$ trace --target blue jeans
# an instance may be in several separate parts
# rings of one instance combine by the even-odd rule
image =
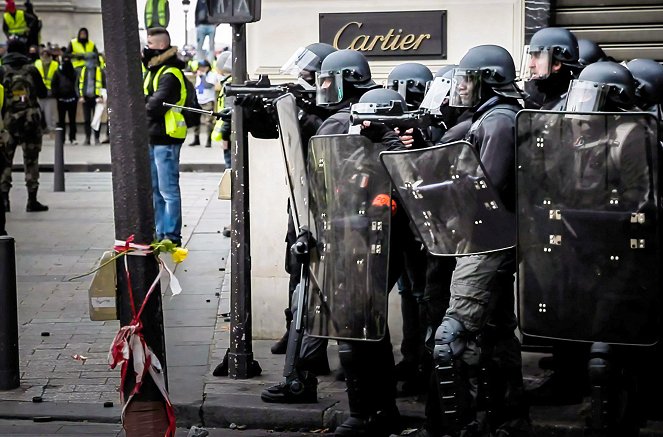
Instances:
[[[214,38],[215,40],[216,25],[207,25],[201,24],[196,27],[196,39],[197,43],[196,52],[196,56],[198,60],[202,60],[207,58],[211,63],[214,57],[215,47]],[[209,37],[209,52],[204,52],[203,47],[204,42],[206,36]],[[205,56],[202,54],[205,53]]]
[[[179,163],[181,144],[174,145],[150,145],[150,151],[151,173],[153,193],[153,202],[155,214],[156,234],[157,241],[167,238],[174,242],[181,242],[182,215],[181,206],[181,196],[179,184]]]

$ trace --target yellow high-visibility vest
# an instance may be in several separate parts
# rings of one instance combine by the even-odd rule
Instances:
[[[85,55],[83,54],[94,52],[95,46],[92,41],[88,41],[85,46],[79,42],[77,38],[71,39],[72,54],[77,55]],[[85,59],[72,59],[72,63],[75,68],[79,68],[85,66]]]
[[[169,11],[169,5],[168,0],[147,0],[144,13],[145,28],[148,29],[155,27],[161,27],[166,28],[168,25],[170,16]],[[155,4],[156,2],[156,10],[154,9]]]
[[[169,73],[174,75],[180,81],[180,98],[176,104],[182,106],[186,100],[187,94],[186,86],[184,82],[185,79],[180,69],[168,66],[161,66],[152,79],[152,72],[149,70],[144,79],[144,94],[149,96],[149,85],[152,81],[153,92],[157,92],[160,75]],[[165,122],[166,134],[171,137],[182,140],[186,137],[187,129],[185,120],[180,108],[170,108],[165,115]]]
[[[8,12],[4,12],[4,20],[8,27],[8,31],[10,35],[24,35],[29,32],[29,28],[26,21],[24,11],[19,9],[20,10],[16,10],[15,16],[13,16]]]
[[[96,67],[95,76],[95,96],[100,96],[101,95],[100,91],[103,87],[102,72],[100,67]],[[84,90],[86,79],[85,77],[87,68],[85,65],[81,70],[79,77],[79,96],[84,97]]]
[[[48,71],[46,73],[44,72],[43,63],[41,59],[39,59],[35,62],[35,66],[39,72],[42,78],[47,89],[51,91],[51,85],[52,79],[59,66],[58,62],[52,60],[49,65]]]
[[[220,118],[216,120],[211,136],[211,140],[217,142],[223,140],[222,135],[223,125],[224,121]],[[217,100],[216,107],[216,111],[219,112],[225,108],[225,89],[222,87]],[[222,85],[226,83],[231,83],[232,79],[228,77],[228,79],[224,81]]]

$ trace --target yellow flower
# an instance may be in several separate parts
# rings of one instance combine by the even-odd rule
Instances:
[[[173,262],[178,263],[180,263],[185,260],[188,254],[188,249],[180,247],[176,247],[171,253]]]

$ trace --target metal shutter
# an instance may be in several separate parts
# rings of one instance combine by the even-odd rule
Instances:
[[[620,0],[557,0],[554,16],[554,25],[568,28],[580,39],[591,39],[600,45],[608,55],[613,57],[620,61],[638,58],[651,58],[663,63],[663,0],[640,0],[636,1]]]

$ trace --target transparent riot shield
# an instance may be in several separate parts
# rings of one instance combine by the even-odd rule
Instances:
[[[311,263],[309,292],[308,331],[310,335],[327,338],[377,341],[385,336],[387,324],[389,237],[392,208],[389,181],[379,161],[379,153],[384,147],[380,144],[373,144],[367,138],[357,135],[340,135],[336,136],[315,136],[310,140],[309,155],[309,191],[311,227],[316,229],[317,249],[311,253]]]
[[[660,286],[658,178],[657,159],[657,127],[655,118],[645,113],[563,113],[544,111],[521,111],[517,117],[517,199],[519,268],[518,277],[519,310],[521,329],[525,335],[565,340],[635,345],[650,345],[657,342],[659,335],[659,308]]]
[[[486,253],[515,246],[515,215],[504,207],[486,175],[473,146],[466,142],[460,141],[439,146],[414,150],[385,152],[381,154],[381,160],[398,193],[400,201],[408,213],[428,251],[434,255],[465,255]]]
[[[306,165],[299,124],[297,115],[299,110],[296,104],[295,97],[291,94],[286,94],[275,99],[274,103],[277,111],[281,145],[286,169],[286,174],[289,190],[290,205],[296,230],[300,230],[302,226],[308,224],[308,188],[306,172]]]

